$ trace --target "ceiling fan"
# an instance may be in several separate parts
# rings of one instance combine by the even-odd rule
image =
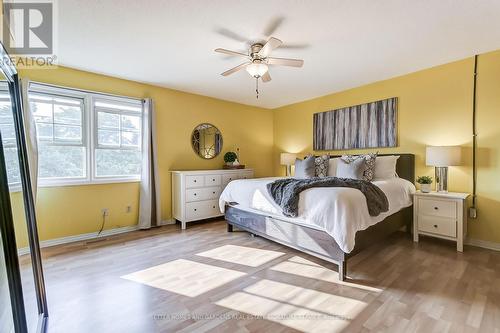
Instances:
[[[257,99],[258,97],[258,79],[261,78],[263,82],[267,82],[271,81],[271,77],[269,73],[269,65],[297,67],[302,67],[304,62],[303,60],[297,59],[291,59],[271,57],[269,56],[272,51],[282,45],[282,41],[271,36],[265,44],[259,42],[251,45],[247,54],[220,48],[215,49],[215,52],[222,53],[233,56],[238,56],[247,58],[247,61],[220,74],[223,76],[228,76],[240,70],[245,69],[252,77],[256,78],[256,87]]]

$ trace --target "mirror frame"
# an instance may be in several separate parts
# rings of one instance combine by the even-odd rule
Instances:
[[[22,100],[18,74],[14,65],[10,62],[0,61],[0,69],[4,75],[9,87],[18,153],[19,165],[29,244],[39,317],[38,319],[37,332],[45,332],[48,316],[48,310],[39,241],[35,209],[35,203],[32,190],[28,159],[28,155],[24,129]],[[27,325],[17,246],[15,236],[13,216],[3,150],[3,145],[0,139],[0,226],[1,230],[7,269],[7,273],[13,318],[14,318],[14,327],[16,332],[27,332]],[[0,60],[10,59],[4,45],[0,42]]]
[[[221,154],[224,141],[222,134],[222,133],[219,128],[211,123],[205,122],[204,122],[195,126],[195,127],[191,133],[190,138],[191,146],[196,155],[200,158],[204,160],[211,160],[215,158]],[[199,152],[197,151],[196,150],[193,143],[193,136],[198,127],[203,125],[207,125],[211,126],[217,130],[220,134],[221,138],[221,150],[220,152],[215,154],[213,157],[207,158],[200,156]]]

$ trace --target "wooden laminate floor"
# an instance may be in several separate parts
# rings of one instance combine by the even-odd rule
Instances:
[[[177,225],[115,236],[103,241],[72,244],[43,249],[45,276],[50,311],[49,332],[253,332],[379,332],[500,332],[500,253],[467,246],[463,254],[456,252],[453,244],[438,240],[425,238],[415,245],[407,234],[399,233],[352,258],[348,267],[348,282],[340,282],[337,277],[336,266],[244,232],[227,233],[224,220],[188,226],[184,232]]]

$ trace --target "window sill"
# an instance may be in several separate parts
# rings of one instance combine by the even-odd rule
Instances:
[[[82,181],[78,180],[58,182],[43,182],[38,185],[39,188],[52,188],[56,187],[77,186],[100,185],[110,184],[129,183],[139,183],[141,179],[132,178],[134,179],[107,179],[88,181]]]

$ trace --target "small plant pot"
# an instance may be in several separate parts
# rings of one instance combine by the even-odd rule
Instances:
[[[420,184],[420,189],[422,193],[430,193],[431,191],[431,184]]]

